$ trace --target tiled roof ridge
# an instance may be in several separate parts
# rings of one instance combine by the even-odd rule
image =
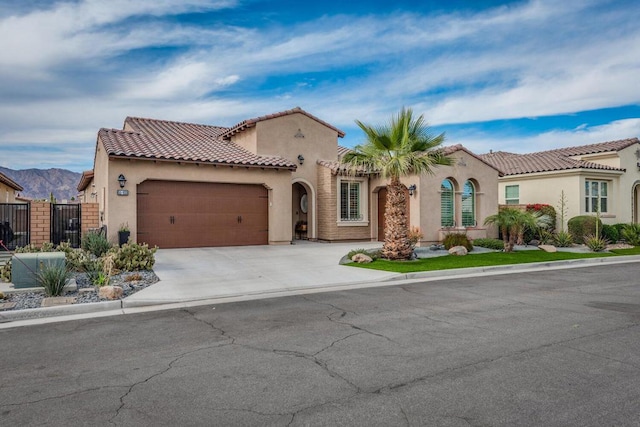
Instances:
[[[617,140],[613,140],[596,143],[559,148],[531,153],[527,154],[546,153],[553,153],[558,152],[560,153],[575,152],[574,154],[564,154],[567,155],[582,155],[593,154],[601,152],[618,151],[636,143],[640,143],[637,137],[633,137]],[[597,147],[608,148],[600,150],[592,150]]]
[[[227,137],[239,132],[247,128],[252,127],[258,122],[271,119],[298,113],[302,114],[324,125],[337,132],[339,137],[344,137],[345,133],[339,129],[325,121],[307,112],[300,107],[297,106],[292,109],[257,117],[244,120],[228,128],[227,132],[223,133],[220,137]]]
[[[158,119],[144,117],[128,116],[125,119],[125,124],[129,121],[139,121],[137,120],[143,121],[158,122],[174,124],[194,126],[200,127],[220,129],[224,129],[228,130],[230,128],[223,126],[202,124],[190,122],[178,121],[174,120]]]

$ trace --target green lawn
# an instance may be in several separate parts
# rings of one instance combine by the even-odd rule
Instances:
[[[501,252],[486,253],[463,256],[444,256],[408,261],[399,261],[377,260],[367,264],[351,263],[347,265],[356,267],[402,273],[476,267],[531,263],[590,258],[609,257],[620,255],[640,255],[640,246],[632,249],[611,250],[612,253],[603,252],[599,253],[581,253],[563,252],[549,253],[542,251],[530,250],[507,253]]]

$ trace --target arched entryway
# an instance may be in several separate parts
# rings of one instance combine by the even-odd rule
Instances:
[[[632,219],[633,223],[640,223],[640,217],[639,213],[640,209],[640,181],[636,181],[632,187]]]
[[[316,239],[315,193],[310,183],[302,179],[296,179],[292,185],[292,232],[293,240],[299,240]]]

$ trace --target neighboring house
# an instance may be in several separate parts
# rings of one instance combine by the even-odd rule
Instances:
[[[165,248],[268,244],[289,244],[296,236],[325,241],[382,240],[385,184],[378,176],[364,171],[350,175],[338,161],[348,149],[338,146],[338,138],[345,136],[342,131],[299,108],[243,121],[231,128],[158,120],[127,117],[122,130],[102,129],[98,132],[93,170],[84,172],[78,187],[81,201],[98,202],[101,224],[107,225],[109,238],[114,240],[120,225],[127,223],[133,240]],[[452,146],[445,150],[457,160],[455,166],[437,168],[432,176],[411,177],[403,181],[412,195],[409,199],[410,225],[420,227],[425,235],[423,243],[440,241],[444,230],[464,229],[473,237],[495,236],[495,231],[481,227],[485,217],[496,212],[498,204],[498,170],[461,146]],[[295,232],[298,222],[307,225],[304,236]]]
[[[479,156],[504,172],[499,183],[500,204],[525,204],[544,203],[554,206],[558,211],[563,191],[566,201],[567,214],[565,220],[579,215],[594,214],[599,210],[603,222],[608,224],[619,223],[638,223],[640,204],[640,142],[637,137],[623,140],[606,142],[526,154],[518,154],[502,152],[493,152]]]
[[[17,193],[24,190],[22,186],[21,186],[11,179],[4,174],[0,173],[0,203],[17,203],[16,199],[19,195]]]

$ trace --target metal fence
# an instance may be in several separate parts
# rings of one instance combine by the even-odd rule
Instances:
[[[30,205],[27,203],[0,203],[0,239],[9,250],[13,250],[17,247],[25,246],[30,243]],[[6,250],[0,244],[0,251]]]
[[[51,204],[51,241],[55,246],[63,242],[69,242],[72,248],[76,248],[80,247],[81,235],[81,204]]]

